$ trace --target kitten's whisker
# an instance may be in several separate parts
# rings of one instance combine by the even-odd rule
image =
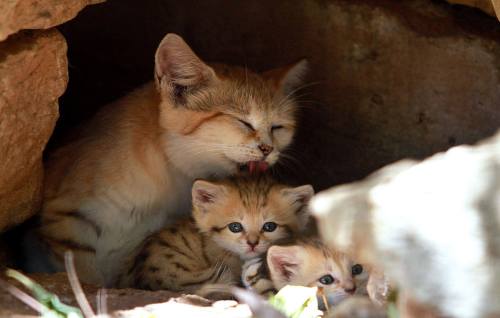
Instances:
[[[96,296],[97,306],[97,315],[99,316],[108,314],[107,313],[107,294],[106,289],[102,288],[100,288]]]

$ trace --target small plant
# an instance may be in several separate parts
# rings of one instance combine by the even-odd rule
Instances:
[[[270,297],[268,301],[272,306],[290,318],[317,318],[321,313],[318,308],[317,293],[317,287],[312,288],[300,286],[292,286],[288,285],[281,289],[277,294]]]
[[[21,300],[30,298],[30,300],[39,302],[34,309],[38,311],[43,318],[83,318],[83,314],[78,308],[67,305],[61,302],[57,295],[49,292],[40,285],[16,270],[8,269],[6,275],[18,281],[26,287],[31,292],[35,299],[32,298],[28,295],[18,289],[5,283],[3,285],[8,285],[7,291],[15,289],[18,290],[12,294],[19,295],[23,294],[23,296],[18,296]]]
[[[10,269],[6,270],[6,275],[18,281],[26,287],[31,293],[33,297],[14,286],[0,279],[0,287],[2,287],[8,292],[36,311],[39,312],[42,318],[82,318],[105,317],[106,309],[106,294],[104,289],[99,290],[97,299],[98,307],[98,316],[96,316],[83,292],[83,290],[78,279],[74,265],[72,251],[65,252],[65,264],[69,281],[77,302],[81,309],[64,304],[60,300],[57,295],[51,293],[45,289],[40,285],[16,270]]]

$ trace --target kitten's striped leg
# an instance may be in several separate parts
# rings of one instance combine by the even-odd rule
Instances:
[[[230,287],[238,285],[238,280],[228,266],[224,265],[215,270],[216,275],[212,275],[212,279],[206,280],[208,281],[193,292],[198,295],[206,298],[215,299],[229,299],[232,297],[232,293],[230,291]]]
[[[224,263],[216,264],[212,267],[204,268],[192,268],[187,265],[178,263],[174,271],[172,267],[163,268],[147,265],[142,265],[133,272],[133,287],[154,290],[168,290],[186,293],[210,293],[215,291],[204,286],[212,285],[236,285],[237,281],[232,272]]]
[[[200,294],[200,293],[205,294],[210,291],[210,285],[236,285],[238,282],[231,270],[229,266],[228,266],[222,262],[219,262],[212,267],[191,272],[189,278],[185,277],[179,281],[179,286],[181,286],[184,290],[188,290],[195,293]]]
[[[277,292],[272,282],[266,274],[264,268],[263,260],[260,258],[255,258],[249,260],[244,263],[242,270],[242,279],[243,285],[247,288],[251,289],[262,295],[265,295]]]

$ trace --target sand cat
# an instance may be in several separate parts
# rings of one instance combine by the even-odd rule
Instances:
[[[242,281],[245,286],[261,294],[273,293],[287,285],[294,285],[312,287],[319,286],[319,303],[325,307],[335,305],[349,296],[356,294],[366,294],[366,286],[369,275],[362,265],[354,262],[345,254],[333,250],[325,246],[318,239],[298,240],[288,245],[275,245],[269,248],[266,255],[248,260],[243,264]]]
[[[224,176],[234,174],[244,165],[253,170],[263,170],[277,162],[281,152],[291,143],[296,124],[295,117],[297,106],[291,97],[305,68],[305,61],[261,74],[257,74],[243,68],[220,65],[209,66],[200,60],[180,37],[169,33],[161,42],[156,52],[154,80],[104,108],[85,128],[78,139],[54,152],[47,163],[44,198],[40,226],[30,241],[36,245],[29,245],[27,255],[32,258],[30,271],[61,271],[64,250],[73,249],[79,277],[85,282],[103,284],[113,281],[118,265],[146,237],[172,221],[179,215],[188,215],[190,211],[190,191],[194,179],[212,176]]]
[[[183,221],[172,227],[163,230],[149,238],[137,254],[127,272],[122,279],[121,286],[142,288],[155,290],[160,289],[194,293],[204,285],[217,283],[234,284],[240,283],[242,259],[254,258],[266,252],[269,246],[278,240],[295,236],[304,229],[308,221],[307,204],[314,193],[310,184],[293,188],[278,184],[265,177],[258,178],[233,178],[216,182],[199,180],[194,183],[192,190],[194,220]]]

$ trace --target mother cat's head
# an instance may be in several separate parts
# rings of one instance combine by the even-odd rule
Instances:
[[[155,75],[156,87],[161,96],[160,117],[160,125],[165,129],[164,138],[169,160],[178,168],[188,175],[198,177],[205,174],[233,174],[243,167],[253,170],[263,170],[276,163],[281,153],[291,142],[295,131],[297,106],[291,96],[300,84],[300,79],[306,69],[306,60],[288,66],[258,74],[245,68],[216,64],[208,65],[198,58],[182,38],[174,34],[167,34],[158,47],[155,58]]]

